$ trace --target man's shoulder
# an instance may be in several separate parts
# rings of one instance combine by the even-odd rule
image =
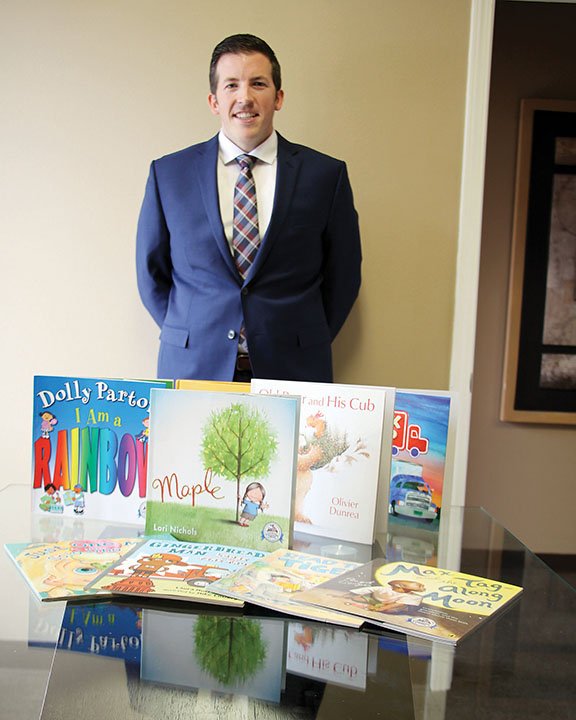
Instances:
[[[284,152],[289,155],[297,156],[302,161],[336,167],[340,167],[345,164],[344,161],[305,145],[294,143],[279,135],[279,152]]]
[[[212,152],[217,152],[218,144],[216,135],[210,139],[164,155],[154,160],[154,163],[158,165],[177,165],[183,162],[188,162],[196,157],[202,156]]]

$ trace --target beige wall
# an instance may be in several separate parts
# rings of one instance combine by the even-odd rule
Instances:
[[[158,330],[139,303],[133,269],[135,226],[150,159],[211,136],[218,128],[206,105],[208,58],[215,43],[229,33],[250,31],[264,36],[276,50],[283,67],[286,103],[277,117],[277,128],[288,137],[347,160],[363,231],[364,279],[361,297],[335,348],[337,381],[446,389],[449,371],[470,0],[357,0],[321,0],[243,4],[202,0],[50,0],[4,0],[0,8],[0,65],[2,72],[0,194],[2,225],[2,358],[4,427],[2,432],[3,482],[27,482],[30,462],[29,438],[32,377],[35,373],[146,377],[155,374]]]
[[[484,506],[533,549],[545,553],[576,553],[576,428],[500,422],[498,418],[505,334],[505,315],[510,257],[519,103],[520,98],[576,99],[576,69],[573,32],[576,22],[576,5],[529,4],[516,2],[498,2],[496,8],[488,135],[477,335],[471,422],[467,503]]]

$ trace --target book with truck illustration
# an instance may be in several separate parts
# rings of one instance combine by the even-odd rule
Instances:
[[[450,473],[451,452],[455,423],[455,399],[450,393],[438,391],[397,390],[395,397],[390,474],[389,503],[389,531],[400,525],[424,525],[427,529],[438,530],[440,521],[442,502],[446,494]]]

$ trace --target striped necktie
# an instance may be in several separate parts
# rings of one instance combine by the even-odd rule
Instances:
[[[255,258],[260,242],[257,207],[256,189],[252,173],[252,168],[256,159],[244,153],[236,158],[240,168],[234,191],[233,210],[233,234],[232,241],[235,263],[243,280],[246,276]]]

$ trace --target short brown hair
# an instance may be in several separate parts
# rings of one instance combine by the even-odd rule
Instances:
[[[272,48],[263,40],[251,34],[236,34],[226,38],[216,45],[213,51],[210,63],[209,76],[210,87],[211,93],[215,94],[217,87],[217,65],[220,58],[225,54],[241,54],[260,53],[269,59],[272,67],[272,78],[276,91],[281,90],[281,70],[280,65]]]

